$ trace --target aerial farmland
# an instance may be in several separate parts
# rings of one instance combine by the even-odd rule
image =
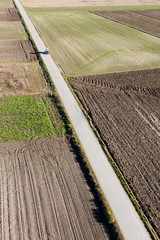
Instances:
[[[138,1],[136,6],[117,6],[117,1],[112,1],[111,6],[97,6],[89,1],[81,5],[77,3],[52,1],[44,3],[43,1],[26,1],[22,1],[26,9],[40,36],[48,47],[58,67],[75,94],[81,106],[95,131],[107,150],[106,152],[110,157],[118,170],[131,194],[149,228],[156,239],[160,236],[159,227],[160,220],[159,209],[159,164],[160,130],[159,126],[160,118],[159,102],[160,96],[160,79],[159,75],[160,59],[160,41],[159,37],[160,13],[160,6],[158,1],[147,2],[147,5],[141,5],[143,1]],[[50,4],[49,8],[46,7]]]
[[[0,237],[5,240],[14,239],[18,240],[29,239],[92,239],[121,239],[117,234],[111,225],[115,220],[112,219],[112,223],[108,220],[100,203],[93,181],[87,170],[83,172],[84,168],[81,156],[77,152],[70,140],[74,137],[68,133],[67,120],[55,90],[48,82],[49,76],[46,76],[38,58],[38,54],[32,44],[22,23],[19,15],[12,2],[4,0],[0,2],[0,92],[0,188]]]

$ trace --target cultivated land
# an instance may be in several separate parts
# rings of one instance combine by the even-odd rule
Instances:
[[[56,134],[60,136],[63,134],[64,130],[63,125],[57,110],[55,106],[51,104],[49,98],[45,97],[21,96],[12,96],[8,97],[0,98],[0,116],[1,120],[0,129],[0,142],[5,141],[11,141],[15,140],[19,141],[24,140],[36,139]]]
[[[141,11],[98,11],[92,12],[98,15],[115,21],[129,26],[137,29],[155,36],[160,37],[160,10],[155,10],[155,18],[153,17],[154,15],[154,10],[147,12],[146,11],[145,9],[144,11],[144,15],[142,9]],[[147,14],[148,12],[149,16],[147,16]],[[159,20],[158,18],[159,15]]]
[[[40,8],[28,9],[28,13],[40,35],[46,44],[50,49],[51,54],[62,72],[68,76],[78,76],[118,71],[152,68],[160,66],[160,39],[123,25],[88,12],[88,8],[82,7],[84,8]]]
[[[72,149],[64,139],[58,140],[52,138],[43,140],[7,143],[0,143],[1,187],[1,196],[0,200],[1,212],[0,211],[1,223],[0,234],[3,239],[52,239],[98,239],[105,240],[109,238],[102,224],[98,208],[96,207],[94,197],[87,185],[78,163]]]
[[[56,0],[44,0],[46,1],[40,0],[21,0],[22,4],[26,7],[59,7],[82,6],[112,6],[116,5],[120,6],[123,5],[158,5],[160,4],[160,0],[133,0],[135,1],[129,0],[97,0],[84,0],[86,1],[78,0],[60,0],[62,1]]]
[[[160,156],[159,152],[160,144],[160,87],[160,69],[152,69],[154,70],[149,70],[133,72],[113,73],[103,75],[91,76],[87,76],[76,78],[70,78],[69,81],[76,94],[107,147],[120,170],[124,176],[150,222],[157,233],[160,237],[159,227],[160,219],[159,211],[160,207],[159,194],[160,189],[159,184],[159,163]]]
[[[0,8],[6,8],[13,7],[13,1],[11,0],[1,0],[0,3]]]
[[[20,19],[16,9],[14,8],[0,8],[0,21],[19,21]]]
[[[13,40],[23,40],[27,39],[27,36],[23,27],[20,21],[11,21],[3,22],[5,21],[0,21],[0,30],[1,28],[0,35],[0,40],[6,41]]]
[[[37,62],[26,62],[28,63],[20,62],[12,62],[2,63],[1,61],[0,66],[0,97],[5,96],[13,95],[17,95],[45,93],[48,91],[45,80],[43,77],[41,69]]]
[[[93,195],[82,173],[74,151],[65,137],[66,132],[62,118],[59,113],[56,106],[57,99],[49,94],[49,89],[46,85],[41,69],[37,61],[35,53],[31,44],[28,40],[25,32],[20,22],[4,22],[4,14],[0,21],[2,31],[0,35],[0,142],[0,237],[3,239],[46,239],[105,239],[110,239],[108,232],[109,227],[104,227],[104,219],[102,219],[102,213],[97,206]],[[4,13],[9,10],[4,9],[0,11]],[[10,95],[19,95],[17,96],[8,96]]]
[[[35,52],[31,43],[29,40],[23,40],[19,41],[0,41],[0,62],[9,61],[33,61],[37,60],[37,58]]]

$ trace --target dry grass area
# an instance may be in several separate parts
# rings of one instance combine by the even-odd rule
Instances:
[[[60,7],[83,6],[108,6],[133,5],[158,5],[160,4],[160,0],[133,0],[135,1],[129,0],[87,0],[81,1],[83,0],[60,0],[62,1],[56,0],[21,0],[22,4],[26,7]]]
[[[10,62],[6,63],[0,63],[0,97],[4,96],[15,95],[19,95],[28,94],[32,93],[35,94],[43,92],[47,92],[47,89],[45,81],[43,78],[42,73],[40,67],[37,62],[23,63]]]
[[[27,239],[27,240],[36,239],[52,240],[59,239],[64,240],[68,239],[70,240],[79,239],[83,240],[88,239],[98,239],[105,240],[109,239],[107,232],[102,223],[101,215],[95,203],[94,197],[87,184],[81,171],[75,155],[67,142],[63,140],[50,139],[43,140],[20,142],[0,143],[0,161],[1,171],[0,178],[1,186],[0,205],[1,209],[0,214],[0,236],[4,239],[14,239],[18,240]]]
[[[69,81],[79,99],[109,150],[114,159],[140,204],[143,210],[160,238],[160,228],[159,230],[160,217],[159,213],[160,209],[159,193],[160,189],[159,183],[160,179],[159,171],[160,157],[160,100],[160,69],[152,69],[154,70],[149,70],[118,73],[112,73],[104,75],[77,77],[79,78],[70,78]]]
[[[96,11],[92,13],[94,13],[98,15],[115,21],[142,31],[145,32],[149,33],[155,36],[160,37],[160,20],[157,18],[150,17],[143,14],[139,14],[139,11]],[[153,11],[152,9],[152,15],[154,15]],[[157,9],[155,15],[155,17],[157,13]],[[159,10],[158,13],[160,13]]]
[[[18,41],[0,41],[0,62],[7,61],[32,61],[37,60],[37,58],[35,52],[31,43],[29,40],[22,40]]]
[[[17,8],[0,8],[0,21],[20,21],[20,18],[16,9]]]

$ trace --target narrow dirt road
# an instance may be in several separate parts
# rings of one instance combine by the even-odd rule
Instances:
[[[117,177],[109,163],[97,139],[91,129],[88,123],[78,105],[71,92],[59,71],[50,55],[46,55],[42,54],[43,61],[44,61],[52,78],[56,88],[63,102],[65,108],[71,120],[73,126],[76,132],[83,147],[97,178],[115,216],[123,234],[126,240],[146,240],[150,239],[149,235],[140,219],[131,202],[120,183]],[[14,0],[31,34],[33,39],[36,44],[39,51],[41,52],[45,50],[45,46],[41,39],[27,15],[19,1],[20,0]]]

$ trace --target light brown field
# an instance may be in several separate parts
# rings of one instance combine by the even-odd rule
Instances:
[[[0,41],[0,62],[7,61],[32,61],[37,59],[37,58],[32,45],[30,41],[28,40],[24,40],[20,41]]]
[[[0,21],[20,21],[20,18],[16,9],[17,8],[0,8]]]
[[[78,162],[76,161],[76,157],[68,143],[63,140],[48,139],[43,140],[20,142],[0,143],[0,171],[1,169],[0,180],[1,191],[0,198],[0,235],[2,239],[31,240],[36,240],[40,239],[47,240],[64,240],[68,239],[71,240],[80,239],[78,240],[95,239],[105,240],[109,239],[105,229],[101,222],[101,217],[98,208],[96,207],[94,197],[89,188],[80,169]]]
[[[34,94],[48,91],[44,80],[42,76],[41,70],[37,62],[24,63],[15,63],[17,62],[11,63],[13,62],[7,63],[1,63],[0,61],[0,97],[4,96],[15,95],[20,95],[32,93]]]
[[[129,0],[59,0],[37,0],[21,0],[21,1],[25,7],[63,7],[68,6],[66,7],[77,6],[110,6],[131,5],[158,5],[160,4],[160,0],[133,0],[135,1]]]

